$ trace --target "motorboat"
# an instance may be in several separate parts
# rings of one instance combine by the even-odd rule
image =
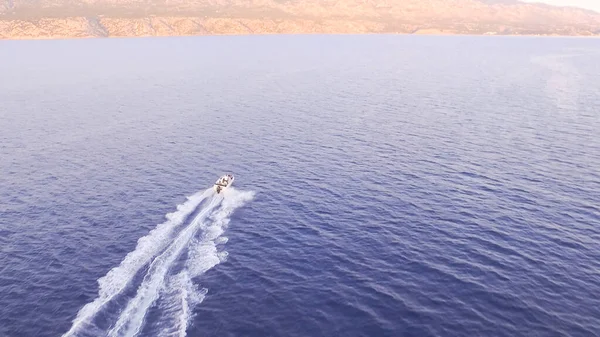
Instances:
[[[215,190],[218,194],[232,184],[234,180],[234,176],[230,174],[229,174],[221,176],[214,185]]]

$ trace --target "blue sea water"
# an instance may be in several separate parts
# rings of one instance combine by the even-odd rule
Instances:
[[[596,39],[376,36],[274,36],[0,42],[0,336],[416,336],[600,336],[600,54],[600,45]],[[209,188],[219,175],[230,172],[237,176],[233,188],[218,196]]]

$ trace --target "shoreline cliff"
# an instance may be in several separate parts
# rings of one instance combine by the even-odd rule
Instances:
[[[432,0],[428,1],[406,0],[377,1],[373,0],[283,0],[210,0],[171,0],[167,3],[159,2],[141,3],[134,0],[73,0],[60,4],[52,2],[57,0],[40,0],[34,4],[25,0],[6,0],[0,0],[0,39],[45,39],[174,36],[272,34],[374,34],[490,35],[596,36],[600,36],[600,13],[576,8],[549,6],[516,2],[498,4],[491,0]]]

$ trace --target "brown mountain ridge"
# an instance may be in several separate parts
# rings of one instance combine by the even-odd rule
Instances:
[[[560,35],[583,36],[600,35],[600,13],[576,8],[526,3],[513,0],[276,0],[5,0],[0,0],[0,39],[65,38],[145,36],[166,36],[232,34],[360,33],[443,34]]]

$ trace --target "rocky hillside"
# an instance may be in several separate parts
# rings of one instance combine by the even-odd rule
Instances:
[[[422,34],[507,34],[574,35],[600,35],[600,13],[575,8],[555,7],[538,4],[522,3],[516,0],[0,0],[0,39],[43,38],[154,36],[228,34],[308,33],[399,33]]]

